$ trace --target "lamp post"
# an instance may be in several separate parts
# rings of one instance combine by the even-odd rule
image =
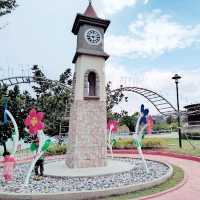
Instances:
[[[182,79],[180,78],[182,77],[177,74],[176,74],[171,78],[174,80],[175,80],[176,87],[177,101],[177,112],[178,126],[179,141],[179,147],[182,148],[181,131],[181,127],[180,118],[180,114],[179,99],[179,89],[178,87],[179,79]]]

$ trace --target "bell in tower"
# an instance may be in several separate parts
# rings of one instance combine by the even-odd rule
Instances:
[[[98,17],[90,1],[88,6],[84,14],[77,14],[72,30],[73,34],[77,36],[77,45],[76,52],[73,59],[73,63],[75,64],[75,69],[73,81],[73,96],[70,115],[69,140],[66,157],[66,163],[69,168],[74,168],[100,167],[105,166],[107,149],[106,142],[106,103],[105,80],[105,61],[108,59],[109,55],[104,52],[104,35],[110,23],[110,21]]]

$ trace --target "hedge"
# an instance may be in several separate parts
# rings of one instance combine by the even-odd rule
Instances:
[[[161,138],[145,138],[142,142],[143,148],[148,148],[153,149],[164,148],[166,144],[165,140]],[[113,149],[129,149],[136,148],[134,144],[133,139],[121,139],[117,140],[117,141],[115,145],[113,145]]]

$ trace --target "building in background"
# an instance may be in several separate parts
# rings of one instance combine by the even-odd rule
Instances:
[[[200,139],[200,104],[190,104],[192,105],[188,105],[184,107],[187,111],[186,110],[187,117],[187,121],[186,126],[183,127],[183,133],[187,134],[190,137],[188,138],[196,139]]]

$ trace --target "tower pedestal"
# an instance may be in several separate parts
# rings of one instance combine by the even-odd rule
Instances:
[[[79,168],[96,167],[100,167],[105,166],[106,162],[105,157],[106,159],[106,147],[107,149],[106,142],[106,109],[105,111],[106,102],[97,100],[81,100],[73,102],[71,109],[70,123],[69,134],[69,146],[67,147],[66,162],[67,166],[71,168]]]

